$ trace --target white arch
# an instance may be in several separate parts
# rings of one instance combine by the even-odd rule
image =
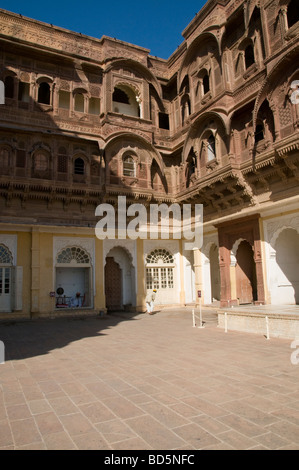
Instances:
[[[294,227],[290,225],[283,225],[283,226],[278,228],[273,235],[270,241],[271,251],[275,251],[276,253],[275,246],[276,242],[281,232],[282,232],[287,229],[291,229],[296,231],[299,235],[299,227]]]
[[[117,244],[110,248],[110,250],[106,253],[104,261],[104,268],[106,265],[107,257],[111,256],[114,260],[119,266],[121,270],[122,286],[122,304],[125,305],[130,304],[134,306],[136,305],[136,285],[137,287],[135,272],[136,271],[133,262],[133,258],[129,250],[124,246]]]

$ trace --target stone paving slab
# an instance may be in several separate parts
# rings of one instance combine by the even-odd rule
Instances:
[[[99,317],[38,320],[23,322],[8,321],[0,324],[0,338],[5,344],[5,363],[0,365],[0,449],[42,449],[47,450],[72,449],[137,450],[262,449],[299,449],[299,365],[291,364],[291,341],[277,338],[267,340],[261,335],[231,331],[227,333],[217,327],[217,315],[211,311],[203,311],[204,329],[192,327],[191,308],[177,309],[163,309],[153,315],[122,313]]]

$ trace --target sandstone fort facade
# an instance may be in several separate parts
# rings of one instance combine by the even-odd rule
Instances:
[[[299,298],[299,79],[299,14],[297,0],[209,0],[183,32],[183,42],[167,60],[151,56],[149,50],[104,36],[99,40],[0,9],[0,77],[5,87],[5,104],[0,106],[0,313],[3,318],[11,316],[29,317],[78,311],[93,312],[121,309],[143,311],[146,292],[157,287],[157,303],[165,305],[184,305],[197,303],[199,290],[204,304],[218,303],[223,307],[248,303],[259,304],[299,304]],[[96,207],[101,203],[117,204],[118,196],[126,196],[127,203],[156,204],[203,204],[203,245],[199,250],[186,251],[184,240],[120,239],[99,240],[95,235]]]

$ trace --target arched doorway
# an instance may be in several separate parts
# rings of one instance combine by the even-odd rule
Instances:
[[[212,245],[209,252],[210,266],[211,288],[211,301],[220,301],[220,279],[219,256],[219,252],[218,247],[214,244],[212,244]]]
[[[257,287],[256,270],[252,247],[248,241],[244,240],[240,242],[237,250],[236,257],[237,264],[236,265],[236,291],[239,304],[243,304],[250,303],[257,300]]]
[[[171,304],[176,303],[175,274],[175,263],[173,255],[167,249],[155,249],[146,256],[146,285],[147,293],[152,291],[153,288],[157,289],[156,304]]]
[[[287,304],[299,304],[299,268],[298,270],[299,262],[299,233],[294,229],[290,228],[286,228],[278,236],[275,244],[276,256],[276,262],[277,266],[275,271],[275,289],[273,289],[272,299],[272,303]]]
[[[0,244],[0,312],[11,312],[11,305],[12,283],[12,255],[9,250],[4,244]]]
[[[109,252],[106,257],[105,272],[105,285],[106,307],[109,311],[124,310],[129,310],[136,305],[135,271],[130,253],[125,248],[118,246],[114,246]]]
[[[105,274],[105,288],[106,304],[106,308],[110,311],[114,311],[123,309],[122,300],[122,273],[119,264],[114,261],[113,257],[106,257]]]
[[[78,246],[70,246],[63,249],[58,253],[56,261],[56,267],[55,271],[56,275],[56,308],[67,308],[80,307],[78,308],[92,307],[93,299],[93,290],[91,257],[84,249]]]

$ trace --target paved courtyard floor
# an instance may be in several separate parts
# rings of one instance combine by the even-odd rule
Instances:
[[[211,310],[202,312],[206,328],[192,328],[191,309],[167,309],[150,316],[146,314],[116,314],[100,318],[41,320],[25,322],[9,322],[0,324],[0,338],[5,344],[5,364],[0,364],[0,449],[60,449],[151,450],[238,449],[299,449],[299,364],[295,365],[291,363],[291,340],[269,339],[259,335],[230,331],[226,333],[217,327],[217,319]]]

